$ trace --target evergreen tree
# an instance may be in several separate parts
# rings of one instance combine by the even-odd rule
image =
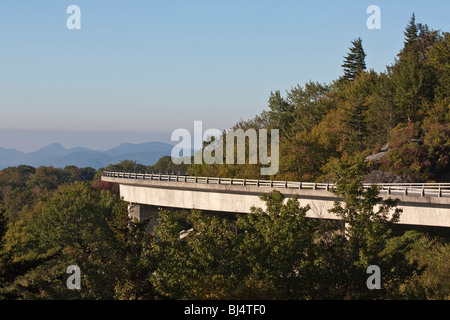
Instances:
[[[368,102],[377,79],[377,74],[372,70],[369,72],[364,74],[360,77],[346,86],[342,93],[343,97],[342,107],[344,112],[343,123],[346,129],[347,136],[344,144],[346,151],[351,153],[364,151],[365,147],[365,140],[368,134],[367,121]]]
[[[416,43],[418,36],[419,29],[416,23],[415,14],[413,13],[411,18],[404,32],[405,38],[404,46],[404,50],[408,49],[409,48]]]
[[[407,51],[402,54],[402,59],[394,66],[391,78],[394,88],[393,102],[401,111],[402,117],[404,122],[413,121],[418,121],[420,118],[420,110],[422,106],[426,87],[426,81],[423,67],[418,59],[416,54],[412,51]]]
[[[390,78],[391,74],[388,72],[384,73],[380,73],[374,84],[373,91],[368,101],[369,108],[367,112],[367,126],[368,132],[367,139],[367,143],[371,148],[380,147],[386,144],[389,132],[399,123],[402,116],[400,108],[396,107],[393,102],[393,97],[395,90],[394,86]]]
[[[351,42],[353,46],[350,48],[350,53],[344,58],[344,62],[342,66],[344,69],[344,79],[353,81],[360,73],[366,69],[365,59],[366,55],[362,45],[362,41],[361,37],[356,39]]]
[[[289,132],[293,119],[292,115],[293,111],[293,106],[286,101],[281,95],[279,90],[271,93],[268,101],[268,105],[270,109],[269,116],[273,128],[281,129],[280,130],[282,134],[286,134]]]

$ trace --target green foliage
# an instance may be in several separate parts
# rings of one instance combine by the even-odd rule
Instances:
[[[393,100],[395,89],[394,85],[391,80],[391,76],[389,72],[384,73],[380,73],[375,81],[374,81],[370,95],[367,97],[366,104],[368,108],[366,112],[366,136],[363,137],[369,149],[378,149],[386,144],[389,133],[396,125],[404,119],[400,108],[396,107]]]
[[[39,193],[45,191],[53,190],[57,188],[61,184],[64,182],[64,175],[62,170],[58,168],[41,166],[42,167],[38,167],[33,175],[31,175],[27,182],[27,186],[35,192]]]
[[[326,265],[345,271],[342,275],[332,275],[330,279],[336,279],[337,284],[329,295],[340,299],[395,298],[401,296],[400,286],[411,279],[418,271],[415,262],[409,262],[406,256],[407,252],[404,248],[398,247],[393,250],[389,248],[388,243],[392,237],[392,229],[395,223],[399,221],[401,210],[395,208],[398,200],[389,199],[383,200],[378,194],[377,185],[365,188],[362,183],[363,176],[370,170],[370,165],[361,158],[339,162],[336,171],[337,187],[333,192],[342,198],[342,202],[336,201],[334,207],[329,211],[342,218],[341,232],[336,234],[334,241],[326,242],[324,252],[331,257]],[[364,278],[364,273],[369,265],[377,265],[382,270],[383,278],[383,285],[381,290],[371,291],[365,287]],[[329,250],[337,251],[339,258],[333,257]]]
[[[415,13],[413,13],[409,22],[404,32],[405,38],[404,45],[405,49],[407,49],[415,44],[417,40],[419,31],[417,26],[416,21]]]
[[[291,88],[291,90],[287,92],[287,100],[293,107],[293,117],[294,117],[291,134],[298,132],[309,131],[316,125],[319,124],[323,117],[329,110],[333,108],[331,101],[331,97],[328,96],[329,86],[310,81],[303,86],[305,87],[298,86]]]
[[[154,230],[159,240],[155,245],[155,249],[159,256],[159,264],[154,275],[154,280],[157,290],[167,297],[175,299],[221,299],[229,297],[234,286],[238,284],[235,277],[236,269],[240,267],[236,260],[235,246],[236,236],[234,227],[228,220],[219,218],[211,214],[194,211],[189,214],[181,212],[177,215],[167,211],[161,211],[159,223]],[[180,240],[182,230],[187,234],[184,238]]]
[[[180,164],[174,164],[172,160],[171,156],[163,156],[153,165],[148,167],[146,171],[152,172],[150,171],[163,172],[167,171],[172,172],[187,172],[189,168],[189,165],[184,163]]]
[[[105,190],[99,190],[93,187],[87,182],[78,181],[63,184],[47,195],[37,198],[32,207],[22,209],[17,220],[8,224],[8,228],[4,236],[4,245],[1,249],[2,277],[0,295],[6,298],[33,299],[148,299],[154,297],[149,277],[154,267],[152,252],[152,237],[147,234],[143,223],[131,221],[127,214],[127,204],[119,199],[117,195]],[[68,290],[65,282],[68,277],[66,270],[69,265],[78,265],[82,272],[82,290]]]
[[[288,103],[285,99],[281,97],[280,91],[275,91],[275,93],[271,92],[268,103],[268,107],[271,109],[268,112],[268,116],[270,120],[271,126],[273,128],[279,129],[282,136],[288,135],[293,121],[293,116],[292,114],[294,109],[292,105]]]
[[[260,197],[266,202],[266,210],[259,208],[252,208],[252,213],[240,217],[237,222],[241,237],[240,251],[247,259],[249,273],[246,277],[250,283],[258,283],[259,287],[266,288],[265,295],[273,299],[309,299],[317,283],[314,248],[314,223],[306,218],[306,213],[310,207],[300,207],[297,197],[289,199],[284,204],[284,197],[278,190]]]
[[[343,123],[346,129],[346,136],[344,148],[351,153],[360,152],[364,150],[367,135],[368,137],[367,112],[369,108],[368,101],[372,94],[378,76],[372,71],[366,73],[362,73],[350,83],[346,86],[342,93],[343,97],[342,108],[344,112]]]
[[[107,171],[112,171],[133,172],[141,172],[145,173],[147,171],[147,167],[144,165],[140,164],[135,161],[129,160],[124,160],[117,164],[110,164],[104,169]]]
[[[266,298],[279,299],[308,298],[308,292],[313,286],[313,237],[314,232],[312,222],[306,219],[305,212],[309,209],[299,207],[298,199],[290,199],[283,205],[283,196],[278,191],[261,197],[267,202],[267,211],[254,207],[251,214],[239,216],[235,221],[196,211],[177,216],[169,212],[160,212],[160,220],[155,232],[160,240],[155,246],[160,255],[161,262],[155,273],[155,281],[157,289],[169,297],[177,299],[238,299],[244,297],[250,299]],[[187,230],[187,235],[180,241],[180,233]]]
[[[177,212],[161,211],[159,224],[156,228],[156,235],[159,240],[155,245],[159,263],[153,276],[155,287],[164,297],[178,299],[376,299],[400,298],[408,296],[405,289],[415,277],[419,276],[417,264],[407,256],[412,247],[400,238],[395,241],[391,232],[393,225],[398,219],[399,211],[389,212],[395,208],[395,200],[388,200],[376,210],[376,205],[381,201],[376,188],[363,189],[359,183],[364,163],[358,161],[339,165],[347,173],[340,175],[338,192],[344,196],[344,202],[336,205],[332,211],[343,217],[343,224],[311,220],[305,216],[310,207],[300,207],[297,198],[286,199],[278,190],[260,197],[266,204],[265,208],[252,208],[251,213],[237,216],[235,220],[196,211],[190,212]],[[368,265],[376,264],[382,269],[382,290],[369,290],[366,285]]]
[[[67,166],[63,169],[63,173],[65,178],[64,180],[68,182],[80,181],[84,181],[88,182],[93,180],[96,173],[96,169],[89,167],[79,168],[75,166],[71,165],[72,166]]]
[[[417,121],[421,115],[420,113],[420,109],[424,95],[424,91],[426,87],[425,80],[425,75],[421,63],[417,60],[417,56],[412,52],[407,52],[397,64],[392,74],[392,80],[395,90],[393,98],[394,104],[402,111],[402,115],[404,116],[406,121]]]
[[[362,38],[357,38],[352,41],[352,47],[349,47],[350,51],[344,59],[344,62],[342,66],[344,69],[344,74],[343,79],[352,81],[366,69],[365,58],[366,58],[366,54],[363,48],[362,43]]]
[[[4,236],[5,236],[7,229],[7,219],[5,213],[5,211],[0,209],[0,288],[3,287],[7,280],[7,274],[6,269],[7,271],[9,261],[8,252],[5,252],[4,248],[5,242]]]
[[[400,212],[395,209],[395,200],[382,201],[375,186],[367,189],[361,187],[362,175],[370,170],[370,165],[360,157],[353,160],[336,162],[333,178],[338,183],[337,192],[343,199],[331,211],[342,217],[342,224],[306,218],[309,207],[301,207],[296,197],[286,199],[278,190],[260,197],[266,204],[264,208],[252,208],[250,214],[230,216],[197,211],[160,211],[158,225],[153,233],[145,232],[145,223],[132,220],[127,215],[127,204],[116,195],[91,183],[80,181],[63,184],[35,199],[33,205],[22,208],[19,219],[11,222],[6,219],[4,208],[0,213],[0,297],[8,299],[292,299],[359,299],[422,298],[431,299],[448,298],[448,283],[439,280],[445,277],[445,262],[449,246],[431,241],[425,244],[420,236],[412,237],[408,234],[394,238],[391,230]],[[382,290],[368,290],[366,286],[366,267],[373,263],[382,269]],[[78,265],[82,272],[82,290],[68,290],[65,283],[69,275],[65,272],[67,265]]]
[[[408,231],[401,239],[409,245],[409,250],[407,256],[411,261],[415,261],[422,271],[415,276],[413,280],[406,283],[402,286],[402,290],[406,296],[412,299],[431,300],[450,300],[450,279],[449,275],[450,271],[450,244],[413,231]]]
[[[21,165],[17,167],[9,167],[2,170],[0,176],[0,200],[10,191],[16,189],[24,188],[26,182],[32,174],[34,174],[36,169],[30,166]]]

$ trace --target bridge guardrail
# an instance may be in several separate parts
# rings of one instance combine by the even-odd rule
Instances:
[[[292,181],[257,180],[251,179],[229,178],[205,177],[182,175],[143,173],[135,173],[119,172],[103,171],[102,176],[108,177],[128,179],[166,181],[191,183],[210,184],[233,185],[250,186],[263,187],[280,188],[299,189],[324,190],[329,191],[335,188],[335,184],[327,183],[296,182]],[[380,191],[381,194],[418,196],[431,197],[450,197],[450,183],[379,183]],[[374,184],[363,184],[367,188]]]

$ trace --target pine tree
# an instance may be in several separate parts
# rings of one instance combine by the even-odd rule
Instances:
[[[405,38],[404,46],[404,50],[406,50],[415,44],[417,40],[418,36],[419,29],[417,24],[416,23],[415,14],[413,13],[411,18],[404,32]]]
[[[404,47],[399,55],[403,58],[406,55],[411,52],[417,61],[422,61],[427,60],[428,52],[432,47],[435,43],[441,39],[440,33],[439,31],[430,29],[428,25],[420,23],[416,23],[415,15],[413,14],[408,24],[405,29],[404,34],[405,36]]]
[[[365,141],[368,135],[367,120],[367,111],[369,107],[369,100],[372,94],[377,79],[377,75],[372,69],[368,72],[363,74],[354,81],[350,82],[344,89],[342,92],[342,100],[343,118],[342,120],[347,132],[347,138],[344,143],[346,152],[352,153],[364,151],[366,145]]]
[[[366,69],[365,59],[366,55],[362,45],[362,41],[361,37],[356,39],[351,42],[353,46],[350,48],[350,53],[344,58],[344,62],[342,66],[344,69],[344,79],[353,81],[360,73]]]

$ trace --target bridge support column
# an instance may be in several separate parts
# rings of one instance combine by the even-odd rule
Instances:
[[[159,219],[158,211],[158,207],[133,203],[128,204],[128,214],[130,218],[134,218],[139,221],[143,221],[148,220],[146,231],[149,232],[153,232],[154,227],[158,224],[158,217]]]

